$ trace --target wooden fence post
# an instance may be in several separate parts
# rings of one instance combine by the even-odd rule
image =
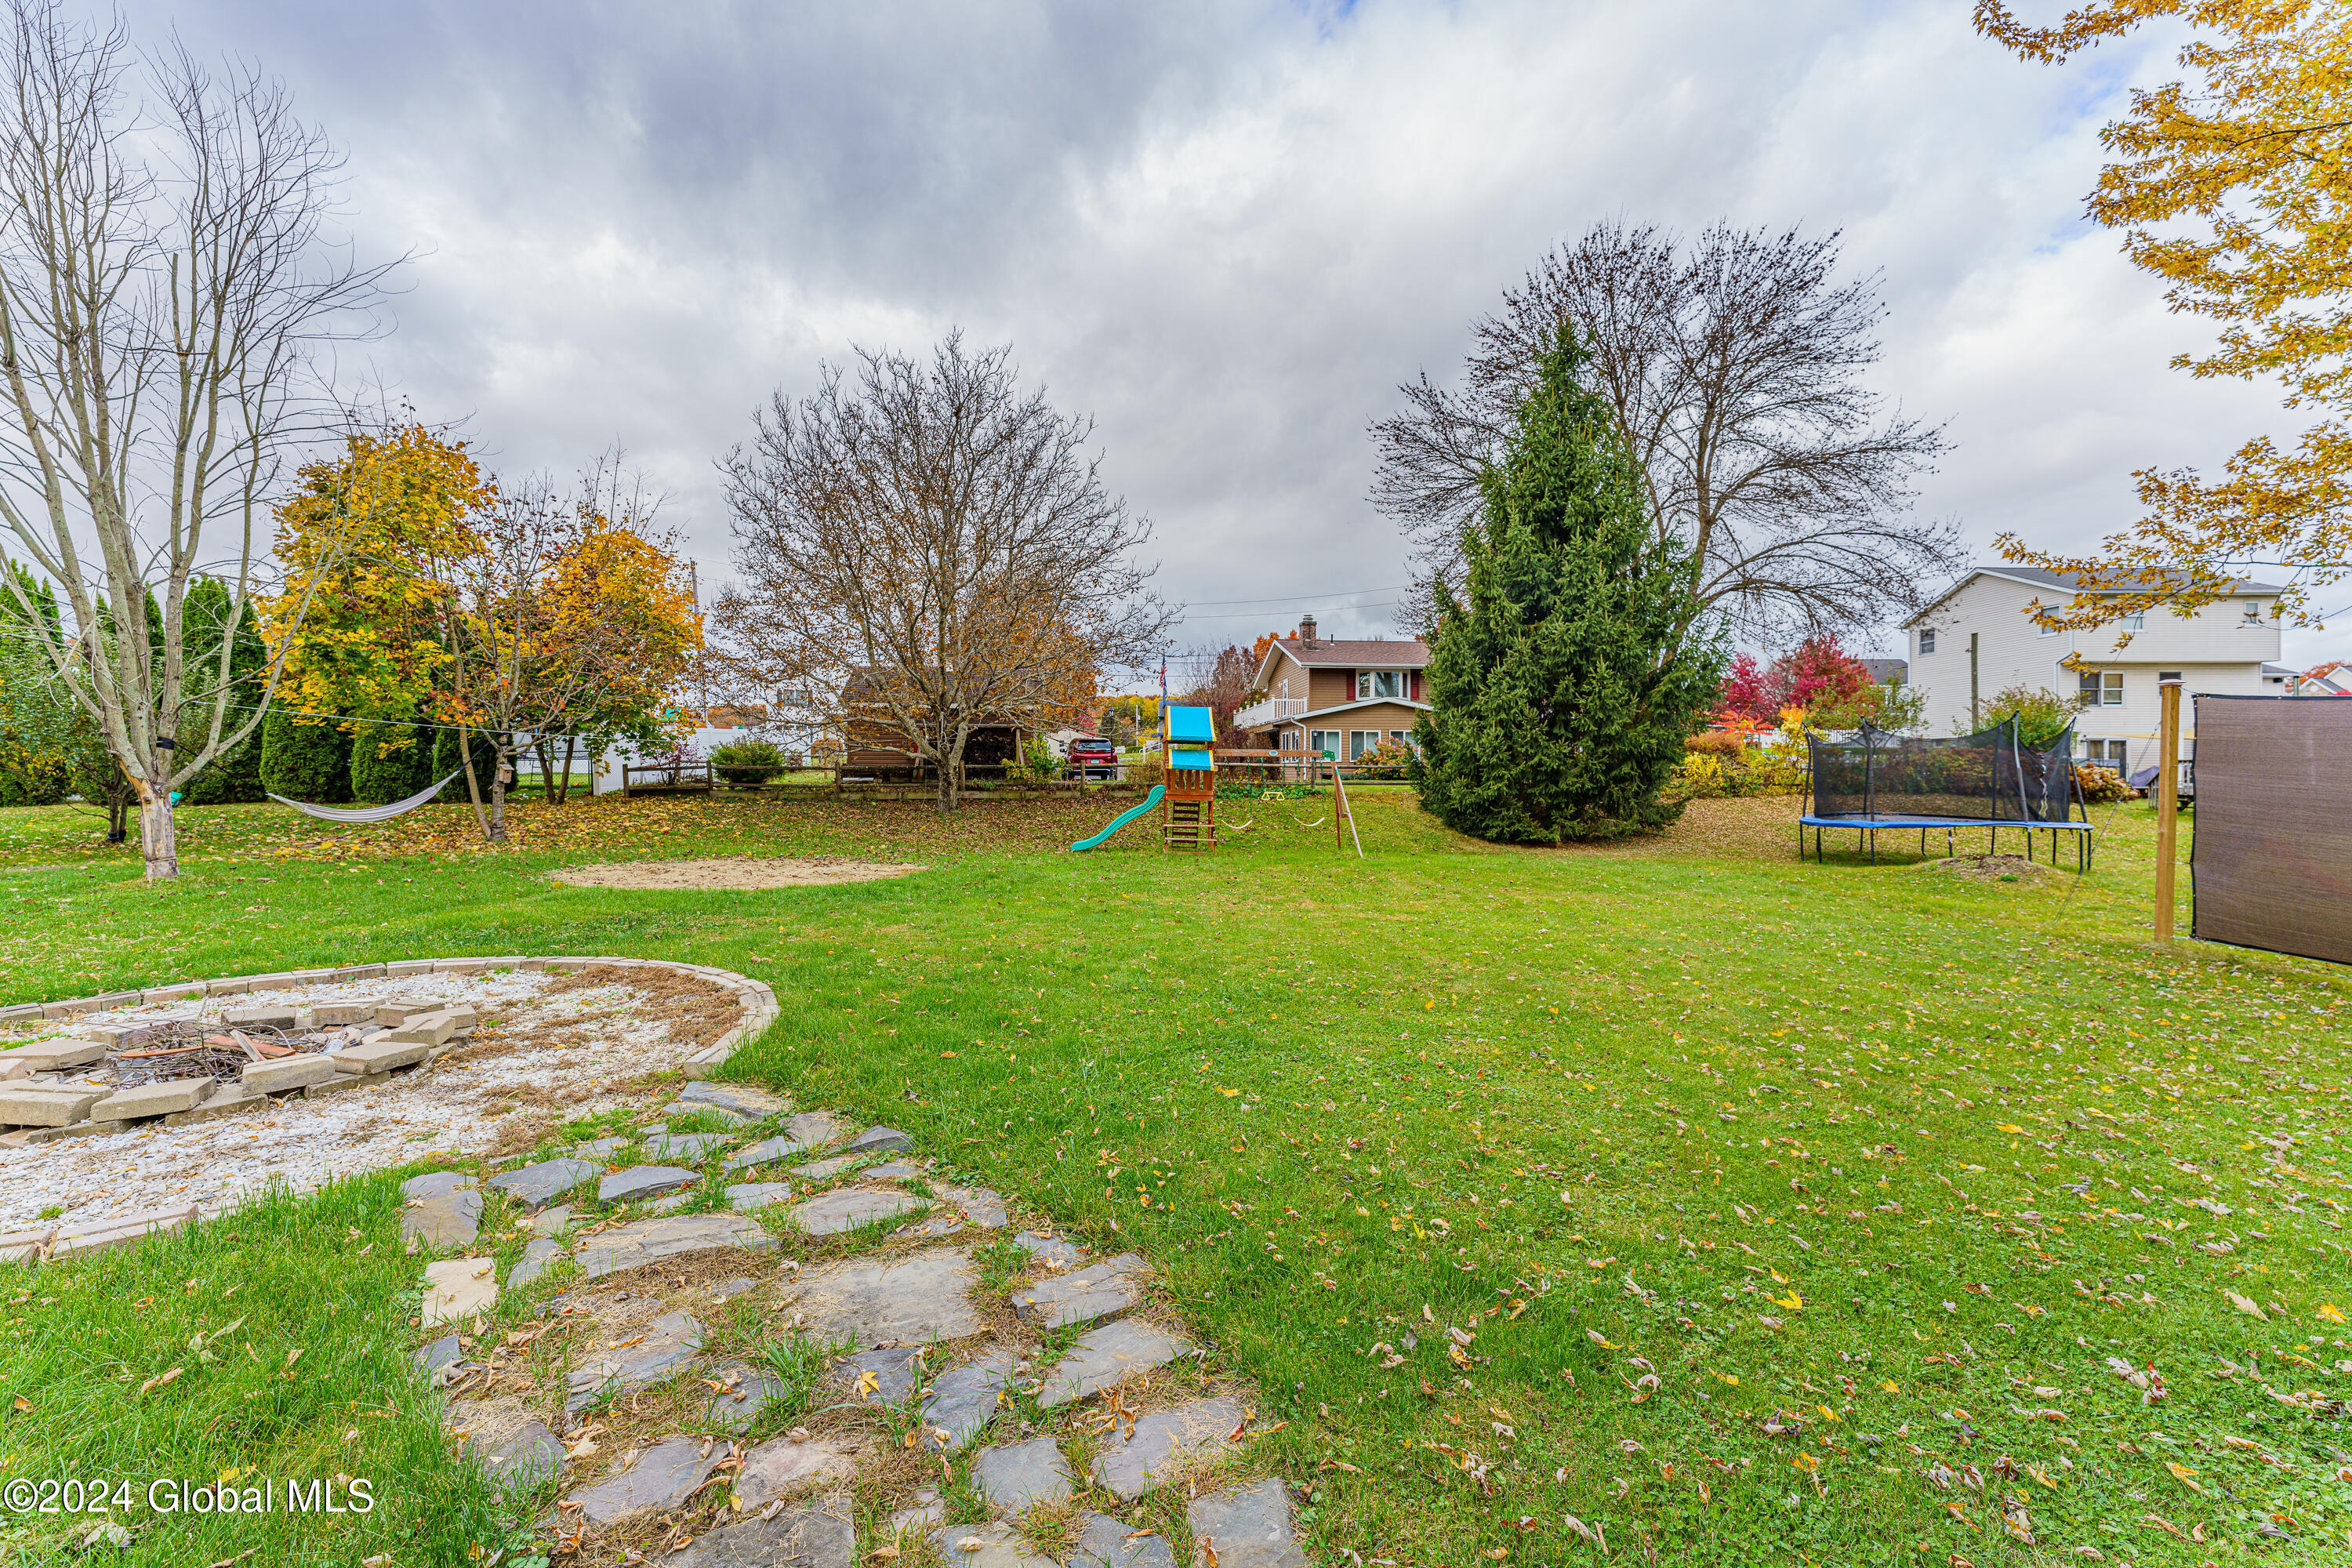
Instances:
[[[2157,943],[2168,945],[2173,935],[2178,817],[2178,783],[2181,683],[2176,679],[2160,682],[2159,767],[2158,778],[2158,827],[2154,933]]]

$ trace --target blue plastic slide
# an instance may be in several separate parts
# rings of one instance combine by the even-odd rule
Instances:
[[[1165,792],[1163,785],[1154,785],[1145,799],[1139,804],[1119,816],[1099,833],[1090,837],[1073,843],[1070,847],[1073,852],[1081,852],[1097,848],[1112,837],[1124,826],[1151,811],[1160,803]]]

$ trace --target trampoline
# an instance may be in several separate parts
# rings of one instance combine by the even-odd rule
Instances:
[[[2028,859],[2035,858],[2035,833],[2048,832],[2053,866],[2064,836],[2074,837],[2078,871],[2091,868],[2094,834],[2074,778],[2072,727],[2046,750],[2021,745],[2013,719],[1995,726],[1959,737],[1932,739],[1902,735],[1868,726],[1844,734],[1811,737],[1808,805],[1799,820],[1799,854],[1804,858],[1806,830],[1812,830],[1814,858],[1822,859],[1823,830],[1855,829],[1858,853],[1866,843],[1874,864],[1878,833],[1918,831],[1923,857],[1932,830],[1946,831],[1948,854],[1957,853],[1956,836],[1961,829],[1988,828],[1990,852],[1998,852],[2000,832],[2006,827],[2024,834]]]

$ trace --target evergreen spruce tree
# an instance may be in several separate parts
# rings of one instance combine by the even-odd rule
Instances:
[[[274,707],[263,721],[260,770],[262,781],[268,792],[310,804],[339,804],[351,802],[350,738],[335,721],[305,721]]]
[[[1664,826],[1682,810],[1661,793],[1717,689],[1726,657],[1720,635],[1696,626],[1689,549],[1654,524],[1641,468],[1625,447],[1605,404],[1582,380],[1583,353],[1565,328],[1524,405],[1502,466],[1485,476],[1483,517],[1465,531],[1466,600],[1457,601],[1442,584],[1427,679],[1432,707],[1418,721],[1416,775],[1423,805],[1455,830],[1496,842],[1538,843],[1608,837]]]

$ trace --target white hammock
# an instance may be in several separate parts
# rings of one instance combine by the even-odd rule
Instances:
[[[291,807],[308,816],[328,821],[351,824],[373,824],[394,818],[431,800],[452,780],[464,772],[461,767],[436,783],[404,799],[385,805],[362,807],[337,807],[304,803],[271,793],[268,798]]]

